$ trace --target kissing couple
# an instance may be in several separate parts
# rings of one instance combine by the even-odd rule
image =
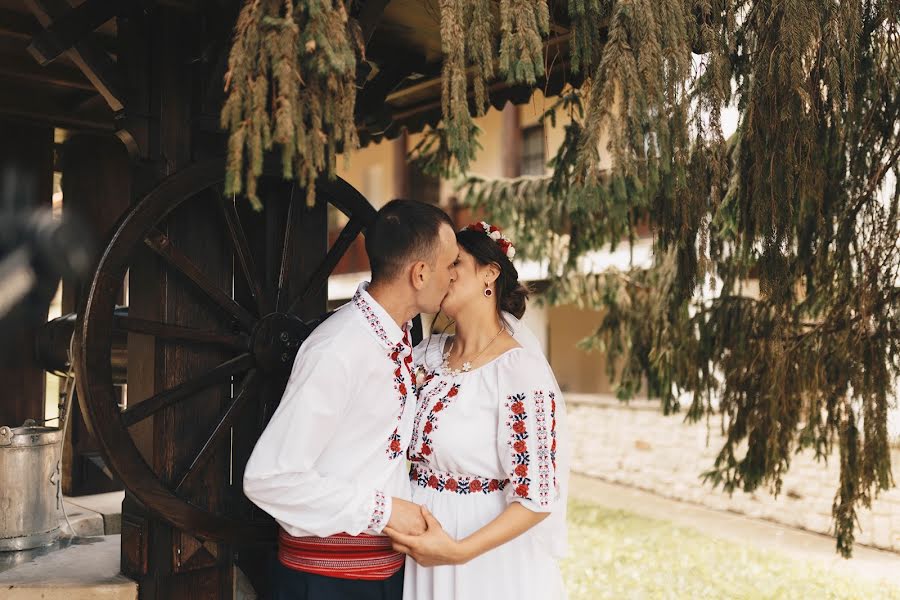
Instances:
[[[556,600],[566,597],[557,560],[565,553],[569,444],[563,399],[552,371],[535,336],[520,322],[528,295],[512,262],[516,248],[497,228],[480,221],[457,232],[451,219],[435,205],[396,199],[382,207],[366,234],[366,248],[371,266],[371,282],[361,284],[353,298],[315,329],[298,351],[282,400],[248,460],[243,483],[246,496],[275,519],[279,526],[277,561],[272,565],[275,600],[467,600],[493,598]],[[411,321],[417,314],[441,311],[455,323],[455,332],[430,335],[413,349],[410,339]]]

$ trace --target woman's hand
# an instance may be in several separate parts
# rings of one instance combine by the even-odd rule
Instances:
[[[394,549],[410,556],[420,565],[428,567],[443,565],[464,564],[468,559],[462,545],[447,534],[437,519],[422,505],[421,510],[426,523],[426,532],[420,535],[406,535],[389,527],[384,528],[384,533],[392,539]]]

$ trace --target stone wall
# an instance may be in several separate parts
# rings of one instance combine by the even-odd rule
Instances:
[[[732,496],[701,481],[700,474],[712,468],[716,455],[722,444],[717,420],[708,431],[705,423],[685,424],[682,415],[662,416],[657,403],[637,401],[625,406],[613,398],[594,395],[566,394],[575,445],[572,469],[583,474],[657,493],[662,496],[698,504],[711,508],[735,512],[825,534],[833,534],[831,509],[838,482],[839,461],[835,455],[825,463],[816,462],[811,452],[795,455],[784,481],[781,495],[776,499],[765,488],[749,494],[737,490]],[[859,526],[856,536],[857,543],[900,552],[900,488],[894,488],[879,496],[870,510],[862,509],[859,513]],[[900,484],[900,450],[895,449],[892,454],[894,480]]]

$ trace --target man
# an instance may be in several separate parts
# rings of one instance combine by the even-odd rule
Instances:
[[[404,555],[395,552],[381,531],[387,526],[411,534],[423,533],[426,526],[419,507],[411,502],[405,455],[411,435],[416,402],[414,375],[411,371],[410,320],[419,312],[437,312],[454,276],[458,253],[453,222],[438,207],[413,201],[395,200],[382,207],[366,236],[366,247],[372,269],[372,284],[362,283],[353,299],[318,327],[304,343],[297,356],[282,400],[252,453],[244,474],[244,490],[248,498],[275,518],[280,526],[278,560],[275,570],[274,593],[277,600],[400,600],[402,593]]]

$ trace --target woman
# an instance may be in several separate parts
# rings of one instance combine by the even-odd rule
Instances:
[[[409,453],[414,502],[422,505],[429,531],[420,536],[406,536],[385,528],[397,550],[408,554],[404,585],[404,600],[467,600],[477,598],[556,599],[566,597],[557,562],[566,546],[565,511],[568,460],[563,400],[554,377],[535,339],[517,320],[524,312],[528,291],[518,283],[518,274],[511,261],[516,250],[497,228],[479,222],[457,233],[460,254],[456,278],[441,308],[456,324],[455,336],[433,335],[416,348],[418,403]]]

